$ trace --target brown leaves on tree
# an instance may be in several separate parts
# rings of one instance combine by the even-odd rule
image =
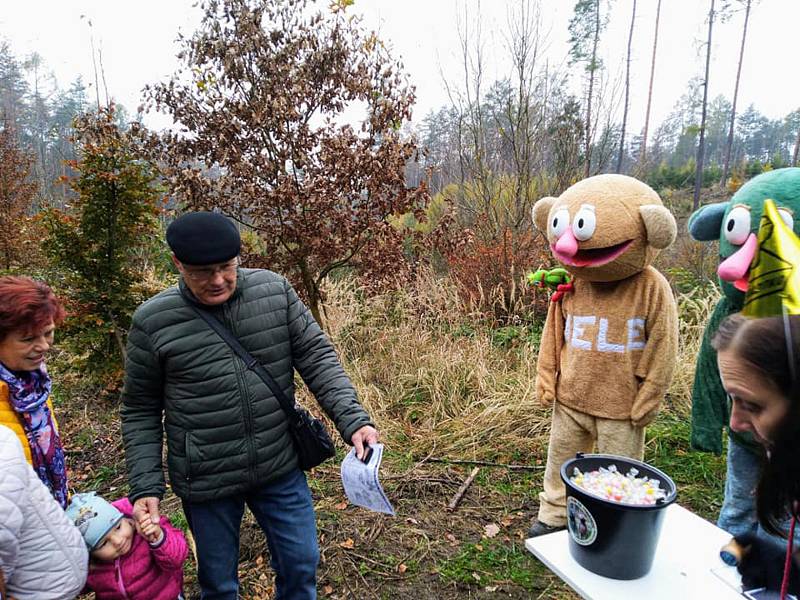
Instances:
[[[36,184],[32,182],[29,176],[34,160],[34,156],[26,152],[17,145],[15,133],[8,120],[4,120],[0,134],[0,264],[7,270],[22,257],[18,256],[21,247],[26,213],[33,203],[37,190]]]
[[[169,113],[178,126],[152,142],[173,192],[188,209],[218,209],[257,231],[265,242],[260,257],[246,257],[249,265],[268,267],[286,273],[306,297],[315,315],[319,318],[320,283],[337,268],[355,268],[374,283],[388,281],[407,269],[402,251],[403,237],[386,222],[388,217],[421,209],[429,199],[425,188],[406,188],[403,169],[417,151],[415,141],[401,137],[400,126],[410,119],[415,94],[381,40],[362,29],[359,18],[347,14],[347,1],[313,11],[308,0],[216,0],[200,3],[205,15],[197,32],[182,40],[181,69],[168,81],[146,88],[149,107]],[[351,125],[359,109],[364,113],[359,127]]]

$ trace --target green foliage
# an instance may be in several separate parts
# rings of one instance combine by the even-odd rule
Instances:
[[[70,208],[46,210],[42,218],[48,235],[44,247],[55,271],[61,293],[68,305],[68,318],[64,328],[67,340],[77,358],[77,367],[89,367],[92,374],[120,376],[124,351],[124,340],[134,308],[153,290],[144,290],[145,268],[153,259],[151,249],[157,247],[160,233],[157,217],[160,192],[156,182],[156,173],[149,163],[139,159],[136,145],[130,136],[118,127],[113,106],[95,113],[88,113],[75,121],[75,138],[79,159],[71,165],[78,175],[67,181],[77,195]]]
[[[440,573],[444,578],[464,584],[488,586],[510,582],[530,591],[542,588],[542,577],[546,569],[527,552],[521,540],[508,539],[486,539],[478,543],[467,544],[460,554],[445,561],[440,567]]]
[[[491,330],[491,341],[494,346],[506,349],[517,347],[521,344],[529,345],[533,347],[538,347],[543,323],[540,321],[535,321],[530,325],[509,325],[495,328]]]
[[[665,411],[648,430],[645,457],[646,461],[668,474],[677,485],[679,502],[704,518],[715,520],[718,514],[724,490],[725,472],[725,458],[708,453],[693,451],[690,446],[691,421],[687,416]]]

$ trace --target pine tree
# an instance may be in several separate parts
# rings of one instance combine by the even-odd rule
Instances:
[[[124,336],[128,329],[133,310],[144,298],[135,289],[143,277],[137,260],[143,248],[152,246],[158,234],[157,214],[160,191],[156,184],[156,171],[142,158],[136,139],[117,125],[113,106],[86,114],[75,120],[75,139],[79,158],[70,165],[77,174],[68,181],[76,196],[69,209],[51,209],[45,212],[45,224],[50,236],[46,241],[46,250],[53,265],[64,277],[64,294],[68,300],[70,317],[66,325],[66,334],[79,342],[81,353],[97,371],[102,364],[119,374],[125,354]]]
[[[602,66],[602,62],[597,58],[600,35],[607,22],[607,16],[601,16],[601,0],[577,0],[574,6],[573,15],[569,22],[570,40],[570,65],[580,63],[584,64],[588,79],[586,101],[584,135],[584,176],[589,177],[591,170],[591,146],[593,133],[592,128],[592,104],[594,92],[594,86],[597,72]]]

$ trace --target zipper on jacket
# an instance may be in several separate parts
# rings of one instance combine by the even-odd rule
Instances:
[[[234,360],[234,365],[245,421],[246,438],[248,449],[248,476],[251,486],[255,487],[257,480],[255,470],[257,455],[254,438],[254,425],[248,390],[243,371],[242,363],[233,351],[229,350]],[[234,335],[238,335],[233,323],[229,304],[225,304],[223,309],[226,326],[232,331]]]
[[[185,478],[187,483],[191,482],[192,476],[191,462],[190,453],[190,448],[191,442],[190,437],[190,433],[188,430],[184,432],[185,437],[185,448],[184,448],[186,459],[186,471]]]
[[[119,557],[114,560],[115,575],[118,591],[120,592],[124,599],[128,600],[129,598],[122,577],[120,561]]]

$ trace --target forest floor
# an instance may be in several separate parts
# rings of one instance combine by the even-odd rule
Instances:
[[[543,471],[542,457],[529,469],[483,466],[454,512],[446,507],[474,466],[470,464],[447,464],[405,455],[388,448],[381,470],[382,484],[398,515],[392,518],[347,504],[337,468],[342,456],[315,470],[309,477],[317,514],[322,558],[319,573],[320,598],[367,600],[371,599],[536,598],[558,600],[578,597],[524,548],[525,533],[535,515]],[[109,400],[87,409],[85,402],[60,402],[57,408],[68,451],[68,463],[76,488],[114,498],[126,493],[123,455],[116,406]],[[670,474],[678,484],[678,502],[712,521],[718,512],[724,478],[723,458],[689,451],[688,416],[666,410],[648,432],[646,460]],[[273,578],[264,536],[249,512],[242,527],[240,570],[243,598],[252,600],[272,598]],[[161,506],[174,524],[187,529],[178,498],[169,492]],[[193,560],[186,566],[186,598],[199,598]]]
[[[370,512],[347,503],[338,469],[347,447],[339,440],[337,457],[308,475],[317,514],[321,555],[318,584],[320,598],[336,600],[495,598],[570,600],[578,596],[523,547],[525,534],[537,510],[548,446],[550,411],[536,401],[534,384],[541,317],[513,317],[502,323],[486,323],[444,278],[421,277],[414,285],[379,296],[364,294],[350,279],[328,282],[325,313],[330,336],[365,408],[377,424],[386,448],[379,476],[396,511],[395,517]],[[722,500],[725,458],[690,450],[690,399],[695,362],[706,321],[720,295],[708,282],[715,254],[686,243],[685,232],[674,249],[659,262],[679,292],[680,346],[676,373],[658,418],[648,429],[644,460],[667,472],[678,485],[678,502],[703,517],[715,521]],[[99,389],[72,369],[66,352],[52,361],[57,414],[62,429],[72,483],[79,492],[93,490],[113,499],[124,495],[127,489],[119,422],[119,388]],[[272,598],[274,581],[264,536],[248,512],[242,527],[240,559],[241,594],[247,600]],[[446,508],[475,465],[469,461],[492,462],[502,466],[482,466],[455,511]],[[187,529],[178,498],[168,490],[161,506],[174,525]],[[185,572],[187,598],[198,598],[194,560],[187,561]],[[307,389],[298,386],[298,401],[318,413]]]

